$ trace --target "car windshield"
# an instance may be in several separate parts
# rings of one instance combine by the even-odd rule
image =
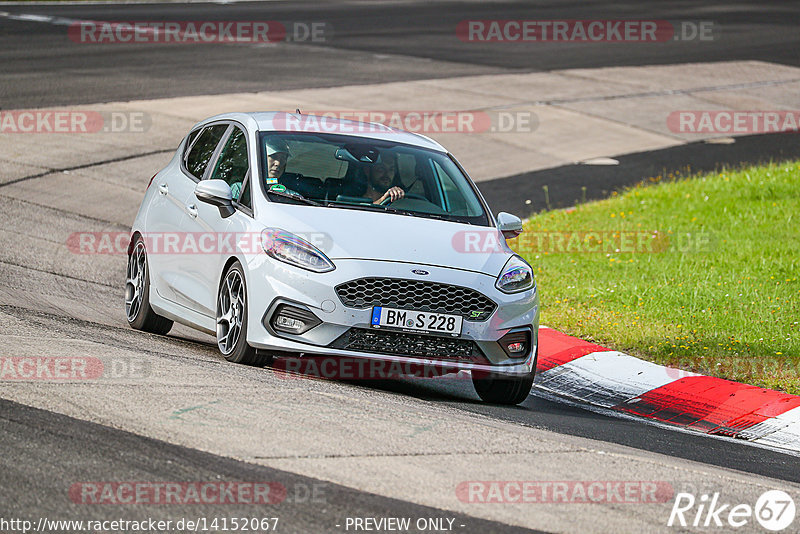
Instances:
[[[270,133],[260,134],[261,175],[265,191],[270,200],[281,202],[294,202],[322,207],[349,208],[442,219],[458,222],[488,226],[488,218],[472,184],[452,159],[446,154],[409,145],[389,141],[322,133]]]

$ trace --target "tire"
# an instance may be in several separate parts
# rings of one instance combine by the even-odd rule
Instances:
[[[165,335],[170,331],[173,325],[173,321],[155,313],[149,303],[150,284],[149,279],[149,270],[144,240],[138,235],[129,255],[126,273],[125,300],[125,310],[129,325],[135,329],[159,335]]]
[[[262,367],[271,362],[271,356],[259,351],[248,345],[246,340],[247,336],[248,317],[247,292],[244,272],[240,263],[236,261],[229,267],[222,279],[218,291],[216,311],[216,334],[218,347],[223,356],[230,362]]]
[[[494,404],[513,405],[521,404],[529,395],[533,384],[535,371],[524,375],[517,376],[494,373],[480,373],[473,371],[471,373],[474,387],[480,398],[485,402]]]

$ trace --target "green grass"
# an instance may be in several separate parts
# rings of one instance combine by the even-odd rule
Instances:
[[[584,204],[573,209],[540,213],[525,223],[526,233],[511,243],[534,267],[542,301],[541,324],[660,364],[765,387],[800,394],[800,168],[798,161],[685,178],[650,178],[651,185],[641,185],[602,201]],[[600,252],[574,252],[588,248],[583,243],[598,246]],[[620,234],[634,238],[631,242],[622,244]]]

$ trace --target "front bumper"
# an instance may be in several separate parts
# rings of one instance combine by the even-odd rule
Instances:
[[[336,270],[326,273],[312,273],[259,256],[248,263],[248,344],[260,350],[293,352],[301,355],[332,356],[373,359],[439,368],[450,371],[465,369],[517,375],[533,372],[538,339],[539,306],[537,288],[508,296],[495,288],[495,277],[469,271],[417,264],[368,260],[335,259]],[[422,280],[470,288],[480,292],[494,301],[498,306],[492,315],[481,321],[464,320],[461,335],[455,342],[474,345],[473,357],[466,358],[464,351],[456,350],[453,358],[434,357],[380,350],[370,351],[363,346],[345,342],[358,333],[371,331],[371,308],[359,309],[344,306],[334,290],[339,284],[363,277],[379,277]],[[301,335],[278,332],[270,324],[271,316],[281,304],[288,304],[308,310],[321,320],[320,324]],[[530,328],[530,343],[527,351],[518,357],[510,358],[498,342],[507,332]],[[442,348],[455,338],[434,338],[432,343]],[[411,272],[422,268],[430,274],[422,276]],[[434,337],[420,334],[422,338]],[[347,349],[358,346],[358,350]]]

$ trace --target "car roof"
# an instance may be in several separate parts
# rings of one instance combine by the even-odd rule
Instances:
[[[308,115],[275,111],[268,112],[237,112],[221,114],[202,121],[195,126],[200,126],[212,122],[224,120],[233,120],[241,123],[250,129],[260,131],[280,131],[340,134],[368,139],[376,139],[390,141],[410,145],[446,153],[447,151],[443,146],[427,136],[390,127],[381,124],[334,118],[329,116]],[[324,127],[320,127],[320,121],[324,121]]]

